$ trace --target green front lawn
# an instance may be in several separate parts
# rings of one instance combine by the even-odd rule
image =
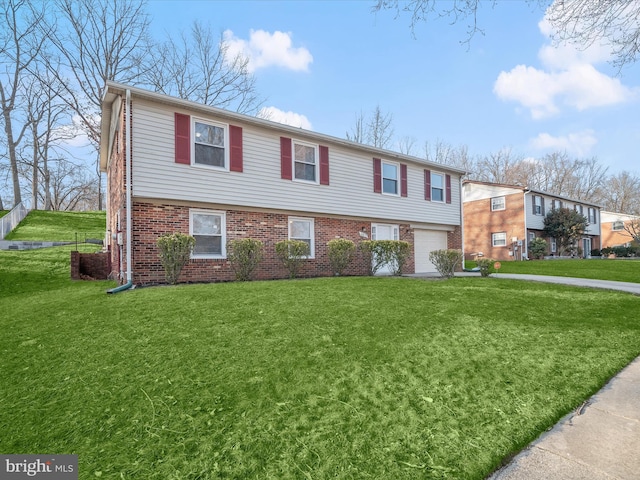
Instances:
[[[9,210],[0,210],[0,218],[7,214],[8,212],[9,214]]]
[[[338,278],[146,288],[106,296],[113,282],[75,282],[69,281],[68,248],[43,251],[0,252],[0,329],[0,450],[4,453],[78,453],[81,478],[154,479],[260,478],[265,479],[414,479],[435,478],[482,479],[512,453],[518,451],[577,406],[640,353],[639,298],[628,294],[488,278],[455,278],[448,281],[401,278]]]
[[[86,238],[103,239],[106,231],[106,215],[105,211],[89,212],[73,212],[32,210],[14,230],[7,235],[6,240],[45,241],[78,241],[83,242]]]
[[[640,259],[570,259],[568,260],[541,260],[501,262],[499,273],[510,273],[544,275],[584,278],[640,283]]]

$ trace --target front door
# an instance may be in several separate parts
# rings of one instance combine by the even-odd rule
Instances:
[[[372,240],[399,240],[399,225],[381,224],[372,224]],[[384,264],[376,273],[376,275],[388,275],[392,273],[392,267],[388,264]]]
[[[582,239],[583,245],[583,258],[591,258],[591,239],[589,238],[584,238]]]

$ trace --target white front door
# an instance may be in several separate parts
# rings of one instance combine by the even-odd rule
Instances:
[[[583,238],[583,258],[591,258],[591,239],[589,238]]]
[[[399,240],[399,225],[383,224],[372,224],[371,230],[372,232],[372,240]],[[376,275],[388,275],[392,273],[392,267],[388,264],[384,264],[376,273]]]

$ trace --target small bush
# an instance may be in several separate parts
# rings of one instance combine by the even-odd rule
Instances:
[[[457,264],[461,264],[463,256],[461,250],[447,249],[443,249],[429,252],[429,261],[433,264],[440,275],[444,278],[453,278]]]
[[[275,247],[277,256],[289,272],[289,278],[296,278],[301,265],[304,260],[310,256],[310,246],[306,242],[297,240],[284,240],[276,243]]]
[[[194,237],[180,233],[175,233],[171,234],[166,234],[161,236],[157,239],[156,243],[160,251],[159,256],[163,267],[165,271],[165,277],[168,283],[172,285],[176,284],[182,269],[189,261],[195,242]]]
[[[482,277],[486,277],[495,271],[493,267],[495,260],[488,258],[478,258],[477,261],[477,267],[479,267],[480,271]]]
[[[543,238],[537,237],[530,242],[528,247],[529,255],[532,259],[543,259],[547,251],[547,242]]]
[[[368,240],[360,242],[360,249],[369,265],[369,274],[374,275],[385,265],[389,265],[392,275],[401,275],[405,263],[410,253],[411,246],[408,242],[396,240]]]
[[[601,256],[601,250],[599,249],[592,249],[590,253],[592,257],[596,257]]]
[[[341,275],[353,259],[356,249],[355,243],[353,241],[345,239],[334,239],[327,242],[329,260],[332,272],[335,275]]]
[[[262,241],[249,238],[244,239],[230,240],[227,244],[227,255],[232,267],[238,281],[248,281],[252,279],[253,273],[263,258],[263,253],[264,247]]]

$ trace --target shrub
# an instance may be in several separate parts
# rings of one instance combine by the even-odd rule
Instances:
[[[309,244],[303,241],[295,240],[284,240],[276,243],[275,247],[277,256],[289,272],[289,278],[296,278],[297,274],[302,263],[310,254],[310,248]]]
[[[490,274],[494,272],[493,265],[495,261],[489,258],[478,258],[477,261],[477,267],[479,267],[480,271],[482,277],[486,277]]]
[[[341,275],[346,268],[353,259],[356,249],[355,244],[353,241],[345,239],[334,239],[327,242],[328,250],[328,255],[331,268],[334,275]]]
[[[368,240],[360,242],[360,249],[369,265],[369,275],[375,275],[383,265],[389,265],[392,275],[401,275],[405,263],[410,253],[411,246],[408,242],[396,240]]]
[[[253,273],[263,258],[263,253],[264,247],[262,241],[249,238],[232,240],[227,243],[227,255],[232,267],[238,281],[247,281],[251,280]]]
[[[599,249],[592,249],[590,253],[592,257],[596,257],[601,256],[601,250]]]
[[[191,253],[195,244],[194,237],[180,233],[174,233],[172,234],[166,234],[161,236],[157,239],[156,243],[160,251],[159,256],[163,267],[165,271],[165,277],[168,283],[172,285],[176,284],[182,269],[189,262]]]
[[[453,278],[457,264],[461,264],[463,256],[461,250],[447,249],[443,249],[429,252],[429,261],[433,264],[440,275],[444,278]]]
[[[532,259],[543,259],[547,251],[547,242],[543,238],[537,237],[531,241],[528,246],[529,254]]]

